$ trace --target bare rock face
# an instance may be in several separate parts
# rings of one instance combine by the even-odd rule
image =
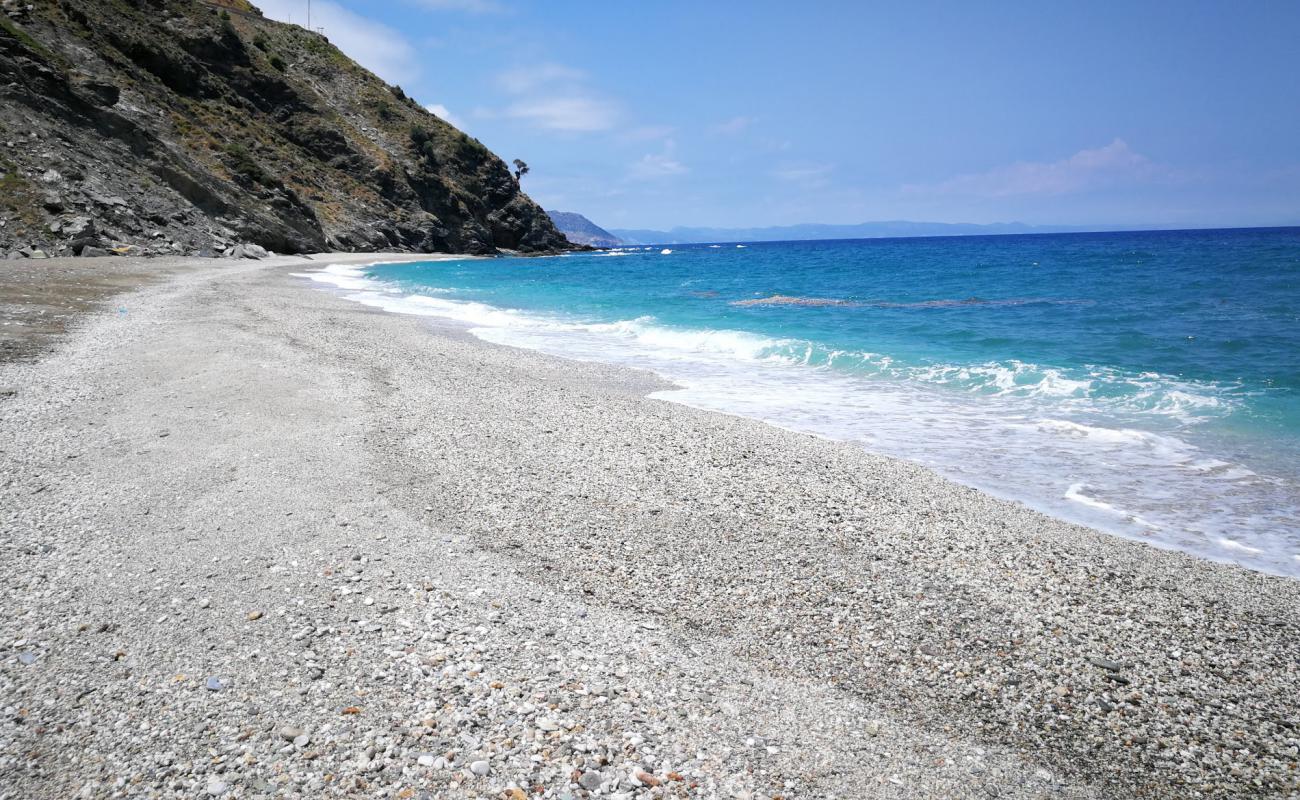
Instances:
[[[600,227],[579,213],[548,210],[547,214],[569,241],[579,244],[595,247],[616,247],[624,244],[623,240]]]
[[[503,249],[541,254],[571,247],[541,208],[525,195],[501,159],[346,57],[320,34],[266,19],[244,0],[207,3],[179,0],[47,0],[37,3],[4,3],[0,10],[0,257],[25,257],[29,251],[57,255],[228,253],[238,244],[283,253],[329,250],[493,253]]]

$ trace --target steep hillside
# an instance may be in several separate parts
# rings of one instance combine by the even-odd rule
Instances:
[[[0,256],[132,253],[219,253],[243,242],[286,253],[331,249],[490,253],[500,249],[543,252],[569,247],[543,210],[522,193],[503,160],[346,57],[319,33],[268,20],[244,0],[207,3],[190,0],[4,0],[0,21]]]
[[[623,243],[621,239],[602,228],[596,225],[584,216],[574,212],[565,212],[548,210],[547,213],[558,228],[570,242],[597,247],[614,247]]]

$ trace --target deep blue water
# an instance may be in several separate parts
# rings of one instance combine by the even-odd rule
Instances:
[[[484,339],[573,357],[629,364],[658,371],[684,388],[660,396],[687,404],[751,416],[926,463],[958,480],[1104,530],[1265,570],[1300,576],[1300,229],[999,236],[675,246],[553,258],[476,260],[390,265],[320,276],[353,290],[355,298],[398,310],[460,319]]]

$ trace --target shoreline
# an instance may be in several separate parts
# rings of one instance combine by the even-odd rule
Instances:
[[[323,271],[320,276],[308,276],[324,290],[337,291],[340,297],[391,313],[412,315],[470,331],[479,342],[502,344],[566,360],[649,371],[670,384],[648,396],[699,410],[741,417],[797,433],[860,446],[869,453],[919,464],[957,483],[1059,520],[1160,549],[1190,554],[1196,558],[1295,580],[1300,578],[1300,555],[1263,549],[1235,539],[1242,532],[1196,527],[1207,518],[1167,518],[1156,524],[1146,521],[1147,509],[1117,506],[1090,496],[1096,476],[1077,475],[1051,486],[1022,481],[991,480],[977,472],[965,471],[962,460],[900,447],[895,440],[892,447],[874,441],[870,423],[856,431],[807,423],[768,405],[756,410],[724,392],[700,393],[667,362],[628,363],[627,353],[579,346],[575,353],[548,340],[510,337],[515,314],[534,324],[552,319],[547,312],[527,312],[481,301],[466,302],[444,297],[441,289],[421,298],[417,289],[397,291],[382,279],[370,280],[356,270]],[[1047,417],[1031,424],[1120,436],[1139,436],[1143,442],[1158,441],[1164,446],[1199,451],[1202,446],[1177,437],[1183,435],[1147,429],[1130,430],[1122,423],[1098,429],[1060,420],[1041,410]],[[1189,524],[1197,535],[1177,536],[1182,524]],[[1264,537],[1275,532],[1252,524],[1251,532]],[[1105,461],[1108,453],[1089,453],[1093,461]],[[1057,474],[1067,473],[1069,464],[1056,464]],[[749,331],[725,330],[721,332],[760,336]],[[1237,466],[1243,469],[1267,469],[1257,464]],[[870,411],[860,411],[861,419],[871,419]],[[1210,459],[1216,450],[1202,456]]]
[[[1255,796],[1296,792],[1300,584],[1071,525],[946,480],[923,467],[762,423],[644,397],[659,386],[649,374],[489,344],[319,291],[281,265],[225,262],[181,272],[130,295],[132,313],[89,315],[39,361],[0,365],[14,395],[0,399],[5,430],[6,614],[3,680],[25,722],[4,721],[2,774],[31,793],[107,795],[119,776],[166,796],[343,794],[378,789],[461,797],[541,784],[555,796],[602,790],[663,797],[694,782],[704,796],[822,796],[864,791],[882,796]],[[153,720],[129,746],[115,728],[137,718]]]

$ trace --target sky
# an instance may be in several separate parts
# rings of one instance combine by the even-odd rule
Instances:
[[[604,227],[751,226],[891,220],[1058,225],[1184,227],[1300,225],[1300,1],[1067,3],[871,2],[571,2],[567,0],[312,0],[312,23],[345,52],[508,160],[520,157],[532,167],[523,188],[545,208],[580,212]],[[308,0],[253,0],[268,16],[305,25]]]

